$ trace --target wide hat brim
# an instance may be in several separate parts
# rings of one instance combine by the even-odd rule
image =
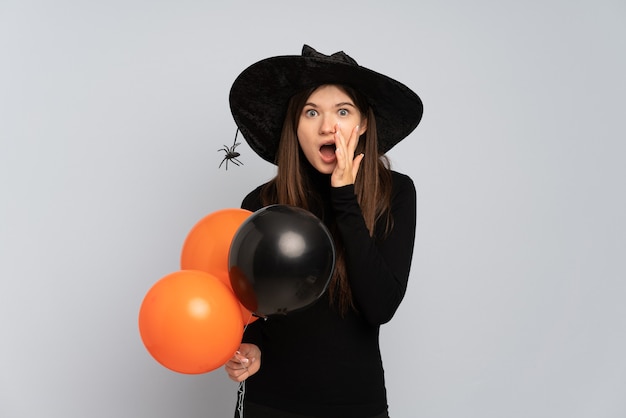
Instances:
[[[326,56],[305,45],[301,56],[280,56],[268,58],[251,65],[238,76],[232,85],[229,98],[231,112],[238,128],[252,149],[265,160],[274,164],[289,100],[293,95],[304,90],[325,84],[340,84],[349,86],[361,92],[367,99],[376,117],[379,152],[385,153],[407,136],[417,127],[423,115],[423,104],[418,95],[405,85],[384,75],[360,66],[351,58],[342,52]]]

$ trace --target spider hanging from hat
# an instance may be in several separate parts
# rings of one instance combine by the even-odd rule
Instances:
[[[244,164],[236,158],[240,156],[240,153],[235,151],[235,148],[241,143],[236,142],[237,136],[240,129],[237,129],[233,143],[234,144],[230,147],[224,144],[223,148],[218,149],[218,152],[223,151],[226,153],[218,168],[221,168],[222,164],[226,162],[225,168],[228,169],[228,162],[230,161],[234,164],[239,166]]]

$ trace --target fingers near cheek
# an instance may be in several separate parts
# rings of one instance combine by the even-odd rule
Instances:
[[[360,136],[359,132],[360,126],[358,125],[356,125],[352,131],[350,136],[351,144],[355,149],[356,147],[357,143],[358,144]]]
[[[340,147],[336,147],[335,151],[335,155],[336,155],[338,162],[343,156],[343,149]]]

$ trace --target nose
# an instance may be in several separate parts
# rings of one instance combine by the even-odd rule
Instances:
[[[330,116],[323,116],[320,120],[320,134],[330,134],[335,133],[335,127],[337,122],[336,119]]]

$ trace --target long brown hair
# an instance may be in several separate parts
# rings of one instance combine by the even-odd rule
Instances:
[[[391,175],[388,159],[378,151],[376,124],[374,112],[361,94],[348,86],[338,85],[353,101],[363,116],[367,118],[367,129],[360,138],[355,154],[365,153],[355,183],[355,192],[370,235],[374,235],[379,219],[384,221],[379,225],[384,227],[383,234],[390,229],[392,221],[390,212],[391,198]],[[295,95],[290,100],[284,122],[276,158],[277,174],[263,189],[261,193],[262,205],[281,204],[298,206],[309,210],[316,196],[311,194],[311,185],[306,173],[308,162],[300,149],[297,132],[300,115],[308,98],[318,87],[314,87]],[[331,301],[338,304],[340,312],[344,313],[350,308],[355,308],[347,275],[345,253],[336,225],[329,225],[336,247],[336,265],[329,287],[329,293]]]

